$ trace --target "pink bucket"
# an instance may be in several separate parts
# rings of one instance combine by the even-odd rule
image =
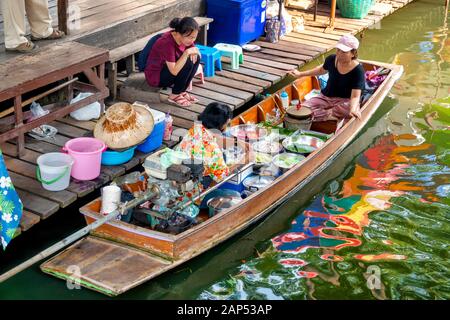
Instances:
[[[100,175],[102,152],[108,149],[104,142],[95,138],[85,137],[80,138],[77,138],[67,141],[63,149],[66,152],[73,157],[74,161],[71,173],[72,177],[78,180],[91,180],[96,178]]]

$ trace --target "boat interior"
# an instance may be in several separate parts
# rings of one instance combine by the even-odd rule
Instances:
[[[230,128],[226,132],[225,136],[217,137],[217,141],[223,152],[231,173],[229,177],[220,183],[212,183],[209,188],[202,190],[199,186],[201,178],[193,173],[196,169],[192,166],[188,177],[182,176],[186,173],[181,170],[170,173],[165,172],[163,177],[154,174],[161,160],[157,159],[144,163],[145,172],[133,182],[123,180],[118,182],[130,197],[127,201],[146,192],[149,185],[159,185],[160,196],[146,202],[135,208],[122,213],[121,217],[94,230],[93,235],[123,243],[171,260],[175,260],[188,253],[196,241],[207,241],[228,228],[235,228],[250,221],[253,216],[248,213],[252,200],[257,201],[258,197],[307,163],[309,158],[320,152],[334,137],[337,125],[336,121],[317,123],[312,122],[310,117],[299,120],[292,129],[282,127],[289,112],[283,105],[280,95],[284,91],[288,94],[290,102],[295,102],[297,109],[301,109],[301,102],[311,94],[320,92],[320,83],[316,77],[303,77],[291,83],[231,120]],[[101,217],[101,199],[99,198],[79,209],[89,224]],[[383,75],[385,80],[389,73],[389,69],[365,63],[365,71],[372,71],[377,75]],[[247,220],[232,219],[226,222],[225,217],[241,212],[246,210]],[[382,80],[372,92],[375,93]]]

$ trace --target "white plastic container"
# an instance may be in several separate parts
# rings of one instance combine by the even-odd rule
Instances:
[[[36,173],[37,179],[41,182],[44,189],[51,191],[60,191],[66,189],[69,185],[72,166],[74,163],[74,159],[70,155],[63,153],[59,153],[55,152],[53,153],[47,153],[42,155],[37,158],[37,164]]]
[[[120,187],[114,185],[110,185],[110,186],[103,187],[101,191],[102,195],[101,211],[100,211],[102,215],[107,215],[117,209],[118,209],[120,203],[121,197],[121,191],[122,191]]]
[[[289,108],[289,96],[286,91],[282,91],[284,92],[281,92],[280,97],[282,105],[285,111],[286,110]]]
[[[163,149],[148,156],[143,164],[143,166],[147,175],[160,179],[164,180],[167,179],[167,170],[161,163],[161,155],[165,153],[165,150]]]

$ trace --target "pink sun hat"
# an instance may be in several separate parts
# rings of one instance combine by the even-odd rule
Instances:
[[[345,52],[348,52],[352,50],[353,49],[357,50],[359,46],[359,42],[357,38],[350,34],[346,34],[341,37],[336,45],[336,48],[341,50]]]

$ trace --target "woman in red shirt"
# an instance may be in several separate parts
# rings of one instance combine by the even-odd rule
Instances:
[[[198,49],[194,44],[198,34],[199,26],[197,22],[191,17],[185,17],[181,19],[176,18],[171,21],[169,26],[174,30],[166,32],[156,41],[151,50],[148,57],[145,72],[146,79],[149,85],[153,87],[167,87],[174,86],[168,100],[178,106],[187,107],[199,100],[186,91],[197,70],[200,60],[200,53]]]

